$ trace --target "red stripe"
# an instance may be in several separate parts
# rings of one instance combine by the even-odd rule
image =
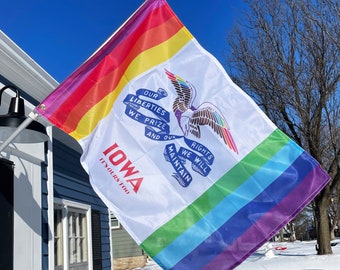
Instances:
[[[121,64],[121,65],[114,70],[110,73],[100,79],[85,95],[72,109],[67,116],[67,117],[63,124],[65,126],[72,132],[77,126],[79,119],[88,112],[88,110],[94,106],[108,94],[114,90],[119,82],[122,76],[133,59],[139,54],[147,49],[152,47],[168,39],[169,31],[167,34],[164,30],[163,26],[158,29],[149,30],[146,34],[145,38],[135,44],[136,46],[129,52],[131,52]],[[178,29],[171,27],[174,35],[180,28]],[[110,66],[110,63],[106,64]],[[127,78],[128,80],[133,78]]]
[[[57,119],[60,124],[64,126],[66,120],[68,122],[64,128],[69,132],[75,129],[76,126],[81,117],[95,104],[96,104],[104,97],[114,90],[126,68],[132,59],[142,51],[154,46],[158,43],[169,38],[169,29],[163,33],[162,31],[155,36],[140,40],[142,36],[154,28],[161,26],[167,22],[172,17],[171,13],[164,10],[164,6],[155,10],[148,15],[141,25],[122,42],[113,48],[109,54],[101,60],[101,61],[85,79],[79,85],[73,92],[71,96],[55,111],[51,117]],[[103,87],[98,88],[98,82],[108,75],[110,75],[110,84],[104,84]],[[76,110],[80,110],[80,111],[73,113],[74,120],[68,120],[71,111]],[[177,22],[178,28],[180,28]]]

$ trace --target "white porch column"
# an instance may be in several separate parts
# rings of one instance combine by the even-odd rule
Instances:
[[[13,270],[41,270],[42,266],[42,216],[41,205],[42,201],[41,186],[42,173],[41,166],[41,162],[44,161],[44,143],[38,143],[36,144],[19,144],[11,145],[2,153],[2,157],[12,161],[15,165],[14,170],[14,235]]]

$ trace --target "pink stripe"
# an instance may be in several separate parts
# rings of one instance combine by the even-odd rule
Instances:
[[[133,35],[136,29],[153,10],[165,4],[166,0],[148,0],[145,4],[138,9],[132,18],[125,23],[120,29],[100,50],[77,69],[58,86],[50,95],[37,106],[36,111],[45,117],[48,118],[71,96],[73,92],[83,81],[87,79],[89,73],[91,73],[92,69],[96,67],[104,57],[108,54],[119,44],[131,35]],[[43,106],[47,109],[42,109]]]

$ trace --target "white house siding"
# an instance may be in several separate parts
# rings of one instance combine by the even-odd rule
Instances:
[[[44,143],[31,145],[23,145],[5,149],[3,157],[7,158],[15,163],[15,190],[14,207],[15,214],[14,235],[14,269],[27,270],[54,270],[54,248],[53,235],[54,231],[53,216],[53,203],[54,197],[83,203],[90,206],[94,213],[98,213],[100,228],[99,237],[95,242],[101,244],[100,259],[93,260],[93,270],[100,269],[106,270],[111,269],[110,248],[110,238],[109,221],[107,209],[96,195],[89,184],[87,176],[79,164],[80,151],[79,146],[73,139],[58,129],[53,129],[53,136],[56,140],[53,147],[49,143],[49,149],[57,153],[45,152]],[[26,113],[32,111],[35,106],[57,87],[57,82],[0,30],[0,86],[11,84],[17,86],[25,99]],[[14,96],[12,92],[6,90],[3,94],[0,110],[0,114],[7,113],[10,96]],[[46,126],[51,125],[45,120],[39,117],[39,121]]]
[[[17,144],[9,146],[2,154],[2,157],[12,161],[15,165],[14,170],[14,248],[13,253],[14,255],[13,270],[19,270],[25,269],[30,270],[38,270],[42,269],[42,261],[41,220],[41,179],[42,175],[41,170],[41,164],[44,160],[44,143],[31,145],[29,144]]]

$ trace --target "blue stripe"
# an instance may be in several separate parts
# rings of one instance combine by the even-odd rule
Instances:
[[[172,269],[191,269],[200,269],[207,264],[223,251],[261,218],[267,212],[274,207],[295,188],[297,187],[314,168],[317,164],[305,151],[288,169],[265,190],[239,211],[222,226],[208,237],[189,254],[178,263],[172,266]],[[273,216],[273,219],[282,219],[282,216]],[[294,206],[286,205],[293,209],[299,207],[299,205],[295,207]],[[243,243],[246,245],[251,245],[250,241]],[[235,255],[239,255],[243,253],[240,250],[240,253]],[[305,197],[302,193],[300,197]],[[274,230],[279,228],[271,228]],[[266,234],[264,238],[268,237]]]
[[[296,145],[291,139],[287,144],[283,146],[279,152],[244,183],[232,193],[224,199],[211,211],[199,220],[195,225],[190,228],[165,248],[156,256],[153,259],[158,262],[166,263],[166,268],[171,268],[184,257],[191,252],[207,238],[243,207],[251,201],[278,178],[301,154],[303,150]]]

